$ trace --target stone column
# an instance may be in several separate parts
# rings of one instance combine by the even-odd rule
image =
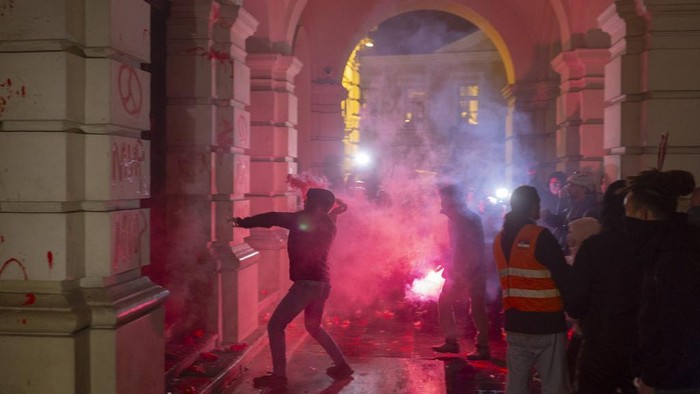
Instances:
[[[592,174],[601,174],[602,160],[604,155],[603,142],[603,128],[604,106],[603,94],[604,68],[608,60],[608,49],[581,49],[561,53],[552,60],[552,66],[560,74],[560,94],[557,101],[556,122],[557,126],[556,149],[557,169],[569,173],[574,170],[583,170]]]
[[[251,70],[251,171],[251,188],[249,196],[251,201],[251,213],[255,214],[271,211],[291,212],[299,208],[296,194],[288,190],[287,175],[296,173],[297,139],[297,99],[294,93],[294,77],[300,70],[302,65],[296,57],[272,53],[250,54],[247,63]],[[259,282],[261,300],[264,307],[277,299],[280,291],[285,291],[289,282],[288,275],[288,258],[286,252],[286,232],[278,228],[265,229],[259,228],[252,230],[247,242],[261,253]]]
[[[556,133],[555,110],[554,99],[558,93],[558,89],[554,81],[541,81],[537,82],[519,82],[503,89],[503,95],[507,103],[505,147],[506,151],[506,176],[513,184],[519,184],[527,180],[527,166],[533,162],[539,163],[540,169],[550,167],[556,160],[555,139]]]
[[[163,391],[164,350],[162,305],[168,292],[141,275],[141,268],[149,264],[149,211],[141,206],[150,194],[150,146],[141,133],[149,128],[150,76],[140,65],[150,62],[150,7],[144,0],[106,1],[101,2],[58,0],[42,2],[6,2],[0,14],[0,233],[0,379],[2,391],[41,393],[122,393]]]
[[[700,1],[648,1],[618,0],[597,18],[602,29],[611,36],[610,61],[605,70],[605,121],[604,144],[607,151],[604,161],[606,174],[613,179],[630,175],[657,165],[658,146],[661,134],[669,132],[668,152],[664,167],[691,170],[696,177],[700,176],[700,134],[696,131],[700,120],[700,80],[697,76],[700,61]]]
[[[239,6],[204,0],[178,0],[172,2],[168,33],[167,196],[168,244],[172,246],[168,263],[179,273],[173,280],[173,292],[183,300],[175,314],[183,313],[176,330],[203,328],[218,335],[218,343],[239,342],[258,327],[257,298],[257,254],[244,240],[247,230],[232,230],[226,219],[233,216],[248,216],[251,205],[245,194],[249,191],[250,161],[247,151],[250,145],[250,116],[246,108],[250,101],[250,72],[245,63],[245,41],[255,30],[257,23],[251,15]]]
[[[313,172],[322,175],[328,179],[333,187],[342,187],[343,177],[344,147],[343,142],[345,126],[340,103],[346,99],[348,92],[339,82],[329,78],[324,78],[312,81],[311,105],[312,117],[312,134],[310,144],[311,160]]]

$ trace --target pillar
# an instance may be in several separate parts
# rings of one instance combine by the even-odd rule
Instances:
[[[249,216],[250,202],[247,196],[250,180],[250,159],[247,151],[250,146],[250,115],[246,108],[250,103],[250,72],[246,64],[245,40],[255,31],[258,22],[240,6],[205,0],[176,0],[172,2],[168,28],[168,60],[167,83],[168,89],[166,153],[167,192],[167,242],[170,246],[168,264],[177,272],[171,279],[173,294],[180,302],[173,303],[174,329],[179,332],[200,328],[217,335],[217,343],[240,342],[258,327],[257,298],[258,254],[244,240],[248,230],[234,229],[225,220],[233,216]]]
[[[556,137],[556,169],[569,173],[575,170],[581,170],[593,174],[600,174],[602,170],[602,163],[605,152],[603,148],[603,130],[604,108],[603,92],[604,84],[604,69],[609,57],[608,49],[592,49],[581,48],[561,53],[552,60],[552,66],[560,75],[560,93],[557,100],[556,121],[557,126]]]
[[[150,62],[150,6],[144,0],[104,1],[57,0],[39,2],[11,2],[0,13],[0,211],[0,380],[3,391],[30,393],[112,393],[163,392],[164,359],[163,304],[168,292],[141,274],[141,269],[149,264],[149,210],[143,207],[150,194],[150,143],[141,136],[149,128],[150,76],[141,66]]]
[[[527,181],[527,166],[534,162],[539,163],[539,168],[549,168],[556,160],[555,151],[555,143],[556,129],[554,100],[558,93],[558,88],[554,81],[544,81],[528,82],[522,81],[506,87],[502,92],[507,104],[505,146],[506,168],[506,176],[513,184],[520,184]]]
[[[247,63],[251,70],[251,136],[250,161],[251,187],[249,196],[251,201],[251,213],[255,214],[271,211],[291,212],[299,209],[297,195],[288,188],[287,175],[297,173],[297,99],[294,93],[294,78],[301,69],[301,63],[296,57],[272,53],[258,53],[249,55]],[[273,302],[282,290],[286,290],[288,283],[288,258],[286,252],[286,234],[284,230],[274,227],[269,229],[260,228],[251,230],[251,235],[246,241],[261,253],[259,284],[261,301]]]
[[[697,125],[700,121],[700,80],[696,74],[700,64],[700,1],[665,0],[647,1],[618,0],[600,15],[598,21],[601,28],[611,36],[610,60],[605,70],[605,115],[604,144],[606,151],[604,162],[606,174],[614,179],[630,175],[657,165],[657,155],[660,136],[666,132],[670,133],[664,169],[684,169],[693,172],[696,177],[700,176],[700,136],[697,132]]]
[[[331,78],[322,78],[312,81],[311,106],[311,130],[310,149],[312,168],[314,172],[322,175],[328,179],[333,187],[342,187],[343,175],[344,147],[343,143],[345,126],[340,103],[347,98],[348,93],[341,83]]]

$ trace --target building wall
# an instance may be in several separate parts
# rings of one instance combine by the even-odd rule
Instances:
[[[479,26],[494,45],[504,68],[505,130],[504,158],[512,178],[534,157],[541,171],[583,169],[606,176],[607,182],[656,165],[660,134],[670,132],[665,168],[687,169],[700,177],[700,136],[697,132],[700,83],[695,72],[699,67],[700,1],[571,0],[499,1],[358,0],[351,4],[321,0],[202,1],[0,0],[0,352],[0,381],[14,392],[161,392],[164,343],[199,324],[220,343],[239,341],[258,327],[257,313],[275,304],[286,288],[285,233],[275,230],[247,231],[226,226],[226,217],[297,208],[298,197],[286,184],[286,175],[298,172],[298,162],[306,163],[337,185],[342,176],[344,124],[339,103],[348,96],[341,84],[342,71],[353,48],[378,22],[410,10],[431,9],[453,13]],[[167,42],[167,115],[164,138],[151,138],[151,44],[150,5],[158,3],[170,6]],[[152,278],[173,292],[164,308],[167,291],[142,273],[154,252],[166,252]],[[156,200],[166,205],[155,224],[147,207]],[[152,142],[158,143],[158,171],[152,172]],[[155,175],[160,178],[157,200],[151,193]],[[155,227],[164,237],[149,237]]]

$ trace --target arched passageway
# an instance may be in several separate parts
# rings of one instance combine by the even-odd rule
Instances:
[[[272,210],[293,211],[300,201],[296,190],[290,189],[287,177],[307,170],[329,175],[342,169],[344,125],[340,104],[348,95],[341,82],[342,71],[355,45],[382,21],[407,12],[425,10],[448,12],[475,24],[492,43],[503,65],[504,147],[506,178],[517,179],[532,160],[541,172],[583,170],[606,176],[606,182],[655,165],[660,133],[671,131],[665,168],[683,168],[700,175],[697,98],[700,84],[693,71],[698,69],[698,1],[562,0],[391,1],[357,0],[350,4],[324,0],[130,0],[99,3],[85,0],[0,1],[0,264],[0,350],[13,358],[1,368],[0,382],[16,391],[71,392],[135,392],[162,388],[163,353],[167,342],[193,340],[205,348],[223,344],[240,344],[264,326],[260,320],[288,287],[284,231],[231,229],[225,218]]]

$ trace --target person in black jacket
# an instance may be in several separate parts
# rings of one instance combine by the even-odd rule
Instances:
[[[335,196],[328,189],[310,188],[307,193],[303,210],[294,213],[280,212],[269,212],[246,218],[235,218],[229,219],[233,226],[246,228],[278,226],[289,230],[288,242],[289,268],[290,279],[294,282],[287,294],[279,303],[268,322],[268,333],[273,363],[273,370],[270,374],[254,378],[255,387],[264,386],[278,388],[286,386],[286,359],[285,328],[298,314],[304,311],[305,327],[311,336],[316,339],[333,360],[334,365],[327,369],[327,373],[336,380],[348,377],[354,372],[347,362],[341,350],[321,325],[325,302],[330,294],[330,279],[328,261],[329,250],[336,234],[334,215],[347,209],[344,203],[329,213],[336,201]]]
[[[477,348],[466,356],[471,360],[485,360],[490,358],[490,351],[488,341],[488,333],[489,323],[485,303],[486,276],[484,234],[481,218],[467,207],[466,200],[462,187],[453,184],[440,187],[441,212],[448,217],[449,253],[442,276],[445,280],[438,302],[439,321],[446,338],[444,344],[432,347],[435,351],[445,353],[459,353],[458,331],[455,319],[454,308],[458,301],[466,298],[470,299],[470,315],[477,331],[475,341]]]
[[[576,393],[587,394],[614,394],[618,389],[625,394],[637,392],[633,384],[634,376],[631,369],[631,358],[636,346],[637,319],[641,280],[641,268],[635,257],[624,229],[624,202],[626,181],[620,180],[611,184],[607,189],[603,200],[601,232],[586,239],[578,250],[573,264],[572,289],[567,309],[570,318],[578,319],[584,337],[577,364],[575,379]]]
[[[676,213],[679,196],[690,194],[695,186],[694,178],[689,172],[678,170],[663,172],[653,169],[629,178],[629,192],[625,200],[625,224],[634,251],[642,266],[641,302],[639,316],[639,339],[638,352],[633,366],[639,393],[687,393],[700,391],[700,296],[700,229],[689,224],[685,213]]]

